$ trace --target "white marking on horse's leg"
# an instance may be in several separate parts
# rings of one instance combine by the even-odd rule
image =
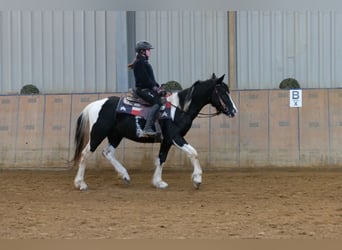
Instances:
[[[162,180],[162,176],[163,164],[161,166],[159,157],[157,157],[157,159],[155,161],[155,169],[152,181],[153,186],[160,189],[164,189],[168,187],[168,183]]]
[[[189,159],[190,159],[193,166],[193,172],[191,178],[195,187],[195,188],[199,188],[199,187],[202,182],[202,169],[199,162],[198,158],[198,154],[195,148],[194,148],[189,144],[185,144],[182,146],[177,145],[175,142],[176,141],[173,141],[174,145],[186,153]]]
[[[108,144],[106,148],[103,150],[103,154],[106,159],[111,163],[117,172],[120,179],[121,178],[125,183],[129,183],[130,181],[130,177],[126,169],[115,157],[115,149],[112,145]]]
[[[84,180],[85,171],[86,167],[86,161],[92,153],[90,151],[90,144],[88,143],[86,147],[83,150],[81,154],[81,158],[79,162],[79,166],[78,169],[74,182],[75,187],[80,189],[81,190],[87,190],[88,187],[85,181]]]

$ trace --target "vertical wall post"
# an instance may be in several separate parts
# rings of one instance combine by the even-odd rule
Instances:
[[[135,11],[127,11],[127,47],[128,63],[131,63],[135,55],[135,51],[134,51],[136,40],[136,18]],[[128,88],[130,88],[134,87],[135,81],[134,83],[134,78],[132,70],[129,70],[128,73]]]
[[[228,44],[229,70],[228,68],[229,76],[229,83],[231,87],[237,89],[238,87],[237,83],[236,66],[236,15],[236,11],[228,11]]]

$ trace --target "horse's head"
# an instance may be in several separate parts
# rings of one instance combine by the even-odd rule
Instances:
[[[225,75],[220,76],[222,77],[217,78],[215,74],[212,75],[212,80],[215,81],[215,86],[213,91],[210,97],[210,102],[216,109],[218,113],[222,113],[228,116],[229,117],[234,117],[237,112],[237,109],[234,103],[230,93],[229,86],[225,83],[223,81]]]

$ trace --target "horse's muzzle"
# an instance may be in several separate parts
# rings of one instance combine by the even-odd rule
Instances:
[[[224,109],[223,113],[227,115],[227,116],[231,118],[234,117],[237,112],[237,110],[235,109],[230,110],[227,108],[225,109]]]

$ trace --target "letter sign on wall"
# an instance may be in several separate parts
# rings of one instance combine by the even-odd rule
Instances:
[[[302,107],[302,90],[300,89],[292,89],[294,90],[290,90],[290,107]]]

